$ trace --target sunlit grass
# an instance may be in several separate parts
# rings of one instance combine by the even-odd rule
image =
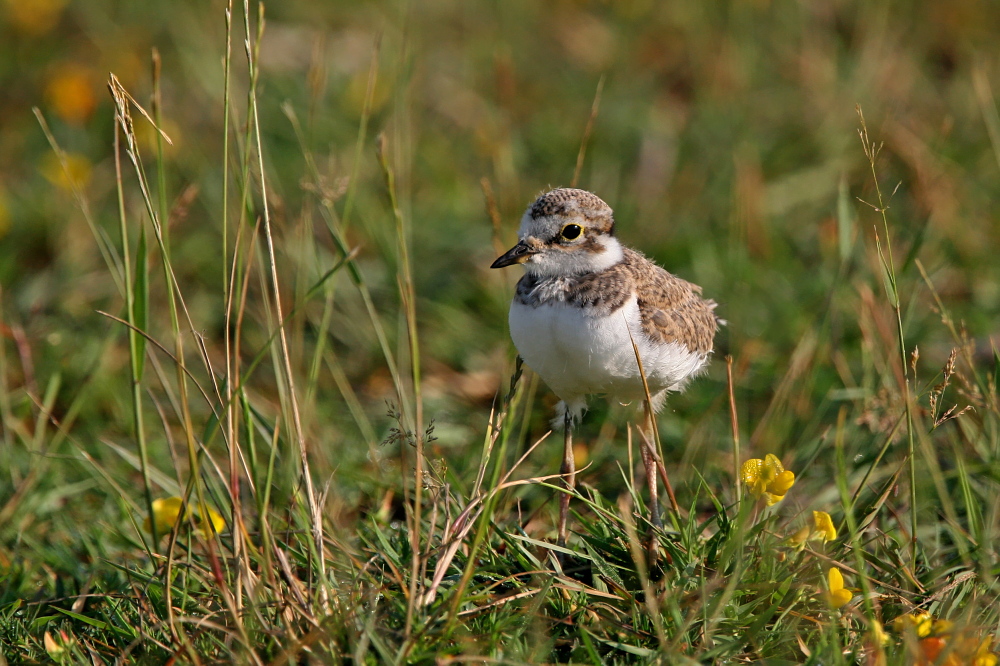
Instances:
[[[897,175],[862,119],[863,175],[821,174],[833,212],[818,232],[819,255],[807,266],[789,248],[804,241],[790,225],[788,246],[769,236],[761,206],[784,206],[773,188],[762,203],[765,157],[734,147],[738,211],[727,237],[717,219],[691,230],[639,229],[636,211],[661,219],[611,171],[600,122],[623,103],[613,78],[589,77],[578,107],[541,140],[509,118],[508,134],[481,127],[476,150],[493,151],[490,177],[463,174],[465,151],[418,138],[429,129],[407,55],[421,46],[404,32],[373,36],[350,87],[361,91],[336,121],[355,127],[335,159],[317,139],[321,73],[314,72],[309,106],[278,100],[261,65],[269,32],[257,5],[228,9],[217,104],[222,136],[206,136],[205,181],[181,182],[166,131],[143,135],[136,125],[163,129],[184,96],[163,84],[170,66],[154,51],[147,104],[115,74],[109,80],[114,131],[109,160],[81,176],[62,129],[36,112],[52,153],[43,177],[68,192],[104,263],[85,276],[102,287],[100,328],[61,343],[92,351],[87,368],[62,367],[50,359],[17,316],[5,323],[0,348],[0,410],[4,423],[0,468],[0,652],[7,661],[108,662],[116,661],[371,662],[459,661],[628,663],[996,663],[998,480],[997,351],[977,344],[938,285],[941,257],[928,272],[909,222],[926,181],[881,191]],[[655,246],[721,302],[728,321],[711,374],[673,401],[658,429],[677,502],[654,529],[633,454],[635,406],[594,404],[583,425],[569,542],[554,545],[559,479],[545,387],[513,357],[500,324],[511,285],[475,273],[477,257],[508,241],[520,209],[553,173],[614,196],[623,233]],[[568,50],[600,63],[613,19],[559,33]],[[714,181],[689,161],[675,181],[700,184],[675,201],[672,220],[693,220],[683,201],[693,197],[711,218]],[[552,140],[542,180],[514,181],[512,157],[527,144]],[[989,84],[979,77],[975,90],[990,132],[996,123]],[[645,135],[642,160],[661,160],[664,136]],[[446,218],[451,210],[478,210],[478,231]],[[452,120],[481,103],[454,92]],[[658,185],[639,169],[634,178],[651,198]],[[493,64],[502,80],[513,56],[500,54]],[[181,126],[189,151],[201,128]],[[423,201],[431,177],[438,181],[432,206]],[[770,276],[776,296],[758,288]],[[200,201],[193,187],[217,191]]]

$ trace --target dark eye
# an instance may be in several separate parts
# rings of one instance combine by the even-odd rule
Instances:
[[[576,240],[582,233],[582,226],[575,224],[569,224],[562,228],[561,235],[563,239],[570,240]]]

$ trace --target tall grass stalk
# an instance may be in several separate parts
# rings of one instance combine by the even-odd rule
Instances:
[[[264,4],[258,5],[256,38],[251,40],[249,0],[244,0],[244,25],[246,37],[245,48],[250,77],[249,96],[250,123],[253,130],[254,145],[257,156],[258,173],[263,221],[263,231],[273,292],[272,296],[279,323],[279,337],[282,363],[292,418],[293,434],[300,458],[302,479],[305,489],[316,556],[315,560],[318,574],[318,589],[321,607],[324,614],[329,613],[329,593],[326,572],[326,557],[322,511],[315,494],[305,438],[303,430],[286,332],[283,323],[283,312],[273,236],[271,226],[267,184],[264,166],[264,154],[260,131],[260,122],[256,94],[259,72],[257,60],[264,27]]]
[[[245,576],[252,568],[252,562],[247,549],[246,530],[243,518],[240,461],[243,457],[237,423],[236,387],[239,383],[239,342],[232,339],[232,323],[234,300],[238,285],[239,250],[245,224],[238,224],[230,261],[229,229],[231,224],[229,207],[230,115],[232,71],[232,0],[228,0],[225,10],[225,40],[222,122],[222,174],[221,229],[222,233],[221,254],[221,286],[225,310],[223,340],[225,362],[223,410],[225,437],[228,444],[230,519],[232,529],[233,559],[237,566],[235,589],[237,611],[242,611]],[[264,512],[259,512],[261,538],[264,545],[263,554],[266,572],[270,573],[270,561],[268,524]],[[248,438],[253,437],[252,422],[247,417],[246,422]],[[254,478],[248,473],[247,481],[253,489]],[[243,299],[241,299],[239,317],[241,319]],[[264,491],[270,492],[270,482]],[[269,471],[273,471],[273,465],[269,465]],[[272,446],[272,461],[275,450]],[[240,396],[245,396],[241,389]]]
[[[907,451],[909,468],[911,565],[915,568],[917,564],[918,546],[917,538],[918,518],[917,487],[915,448],[915,438],[910,390],[910,383],[907,368],[907,356],[900,301],[892,251],[891,238],[886,211],[887,203],[884,199],[878,177],[876,163],[882,144],[876,146],[870,138],[860,104],[856,108],[861,126],[858,131],[865,155],[868,161],[877,197],[877,206],[872,206],[882,219],[885,238],[885,249],[884,253],[876,231],[876,244],[885,274],[886,292],[895,314],[900,365],[902,376],[901,386],[907,429]]]
[[[742,502],[742,480],[740,454],[740,442],[738,418],[734,391],[733,372],[733,358],[730,354],[725,357],[727,377],[727,388],[729,403],[730,419],[732,431],[733,460],[734,468],[735,505],[737,513]]]
[[[416,296],[410,260],[410,231],[398,201],[395,173],[390,163],[386,138],[383,133],[378,140],[377,153],[389,198],[395,224],[400,264],[397,282],[402,302],[406,326],[414,405],[413,422],[413,434],[415,454],[412,515],[409,519],[412,555],[410,587],[405,633],[409,638],[413,625],[413,615],[420,596],[421,565],[422,494],[424,483],[424,450],[425,438],[423,418],[423,404],[421,387],[420,354],[416,315]]]
[[[596,89],[590,113],[582,136],[578,153],[572,178],[570,182],[570,187],[577,187],[580,179],[585,159],[586,151],[600,107],[601,98],[605,82],[605,75],[602,75],[599,80]]]
[[[118,203],[120,237],[122,246],[123,280],[126,302],[126,319],[129,325],[127,332],[129,343],[129,356],[131,379],[131,394],[133,414],[133,430],[139,450],[144,493],[147,506],[148,515],[153,516],[153,498],[151,484],[149,478],[149,459],[143,413],[142,394],[142,371],[145,340],[138,332],[142,328],[136,317],[137,311],[130,254],[131,250],[128,231],[128,224],[124,201],[124,191],[121,164],[121,153],[120,138],[124,125],[124,120],[119,117],[114,129],[114,149],[117,199]],[[159,536],[156,521],[151,521],[152,551],[157,549]],[[141,270],[148,271],[148,267],[144,264]],[[141,256],[144,263],[146,256]]]
[[[162,135],[162,131],[148,112],[132,98],[113,73],[110,77],[110,87],[116,110],[116,123],[126,140],[125,151],[132,163],[146,213],[149,218],[162,260],[174,346],[174,360],[178,393],[176,403],[180,410],[180,418],[188,456],[189,478],[183,500],[186,506],[192,492],[197,500],[198,515],[207,517],[209,513],[201,471],[200,445],[194,430],[188,381],[189,372],[185,360],[185,350],[180,328],[180,313],[182,309],[190,331],[195,329],[191,316],[184,302],[172,265],[169,243],[163,232],[167,222],[161,216],[153,202],[135,133],[130,109],[135,107],[153,126],[155,131]],[[223,602],[231,615],[244,644],[249,643],[235,600],[219,571],[218,565],[213,568]],[[169,582],[173,566],[177,531],[176,525],[167,549],[166,575]],[[168,609],[168,621],[175,636],[184,636],[170,605]],[[219,564],[214,542],[208,541],[208,554],[213,563]],[[167,601],[171,604],[172,586],[166,585]],[[145,262],[145,245],[140,242],[139,249],[143,254],[139,258]],[[213,377],[213,370],[203,355],[207,372]],[[129,324],[130,331],[143,332],[134,324]],[[212,404],[205,391],[199,387],[200,393]],[[152,510],[150,516],[151,526],[155,524]],[[188,514],[193,526],[194,515]]]

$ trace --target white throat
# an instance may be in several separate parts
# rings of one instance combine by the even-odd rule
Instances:
[[[600,235],[596,240],[602,247],[603,251],[597,253],[586,251],[572,251],[564,252],[556,251],[544,252],[531,256],[523,265],[528,273],[544,277],[552,277],[576,275],[603,271],[621,262],[624,257],[622,246],[614,236]]]

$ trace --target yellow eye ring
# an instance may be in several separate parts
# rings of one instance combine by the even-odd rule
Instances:
[[[582,226],[572,223],[564,226],[561,231],[560,234],[563,239],[572,241],[580,237],[583,232]]]

